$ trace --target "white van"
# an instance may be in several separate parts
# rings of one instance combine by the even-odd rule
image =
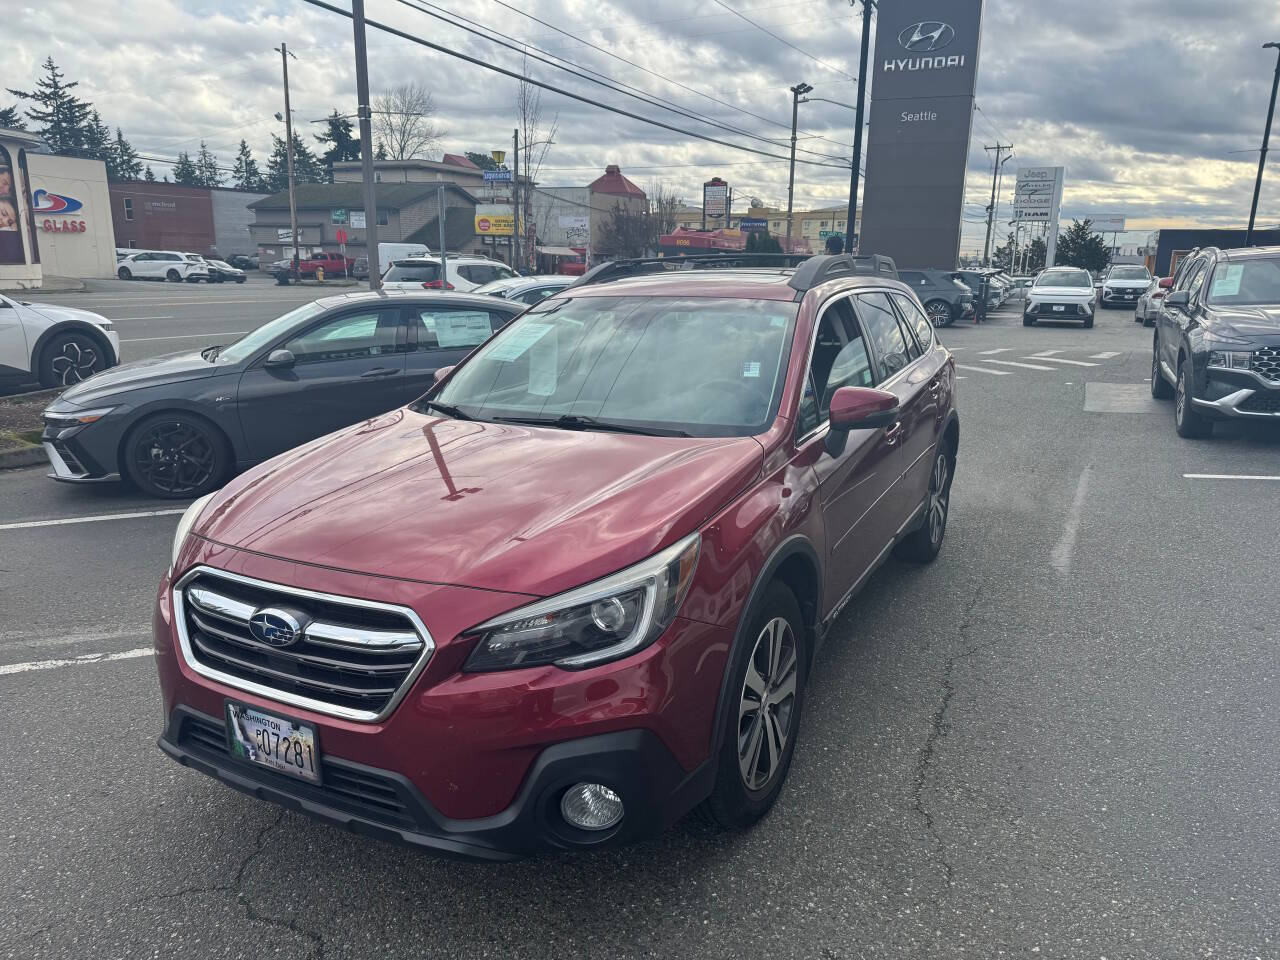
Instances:
[[[379,273],[384,274],[394,260],[428,256],[431,252],[427,245],[423,244],[388,242],[378,244],[378,257]]]

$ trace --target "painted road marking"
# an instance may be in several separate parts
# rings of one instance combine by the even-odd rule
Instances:
[[[1091,355],[1090,359],[1109,359],[1120,355],[1120,352],[1102,352],[1102,353]]]
[[[954,365],[959,369],[986,373],[999,376],[1010,375],[1012,371],[996,370],[978,366],[972,366],[961,364]]]
[[[999,354],[1005,352],[1010,352],[1015,348],[996,348],[996,349],[981,351],[979,355],[988,356]]]
[[[1187,473],[1182,476],[1188,479],[1231,480],[1280,481],[1280,475],[1240,475],[1218,474],[1203,474]]]
[[[1045,358],[1064,352],[1061,350],[1046,350],[1033,355],[1038,358]]]
[[[185,508],[172,509],[89,516],[36,521],[19,522],[0,524],[0,530],[26,529],[93,522],[117,520],[181,514],[185,512]]]
[[[167,336],[146,338],[121,339],[120,343],[131,343],[176,340],[199,338],[216,337],[235,337],[243,335],[249,331],[229,331],[222,332]]]
[[[0,676],[23,673],[33,671],[53,669],[67,666],[103,663],[151,656],[153,651],[152,647],[142,647],[121,652],[108,654],[89,654],[76,657],[0,665]]]
[[[1010,366],[1027,369],[1043,371],[1051,371],[1056,368],[1020,362],[995,359],[984,361],[1004,366]]]
[[[1051,552],[1051,563],[1061,573],[1065,574],[1070,572],[1075,547],[1081,522],[1084,502],[1087,493],[1092,470],[1091,465],[1083,470],[1078,481],[1076,492],[1064,523],[1063,534]]]
[[[166,315],[162,316],[128,317],[115,317],[107,318],[114,322],[121,322],[140,321],[166,319],[177,319],[176,315]]]
[[[1025,360],[1040,360],[1048,362],[1074,365],[1084,367],[1097,367],[1099,364],[1083,361],[1070,360],[1066,358],[1048,357],[1041,354],[1036,354],[1035,356],[1021,358]]]

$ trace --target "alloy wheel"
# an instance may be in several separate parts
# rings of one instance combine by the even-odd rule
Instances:
[[[949,497],[948,481],[949,477],[949,462],[945,453],[939,452],[936,458],[930,482],[929,501],[927,509],[927,520],[931,544],[936,548],[940,545],[945,531]]]
[[[1175,420],[1177,425],[1181,426],[1185,416],[1187,400],[1185,386],[1185,380],[1180,369],[1175,388]]]
[[[776,617],[765,624],[758,637],[748,663],[740,698],[738,733],[738,754],[740,775],[747,789],[754,792],[764,790],[781,770],[785,751],[792,733],[799,669],[796,641],[790,622],[783,617]]]
[[[179,420],[157,423],[135,440],[132,454],[134,469],[154,489],[172,495],[181,495],[198,490],[208,483],[217,468],[217,452],[213,441],[205,432],[190,424]]]
[[[946,305],[938,301],[934,301],[926,306],[927,313],[932,324],[935,328],[947,326],[950,321],[950,311]]]
[[[57,354],[52,357],[50,364],[54,374],[60,384],[64,386],[69,386],[83,381],[100,369],[100,360],[98,352],[89,341],[77,340],[68,340],[62,345]]]

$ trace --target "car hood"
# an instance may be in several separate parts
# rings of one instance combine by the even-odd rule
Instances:
[[[95,403],[106,397],[125,391],[169,383],[174,383],[228,372],[228,366],[221,367],[205,360],[198,351],[193,351],[133,361],[103,371],[82,383],[73,386],[60,395],[59,402],[65,402],[78,406]]]
[[[1036,298],[1065,298],[1086,300],[1095,297],[1095,290],[1091,287],[1041,286],[1029,289],[1029,296]]]
[[[225,545],[291,560],[383,576],[541,596],[556,594],[635,563],[692,532],[760,475],[764,450],[754,438],[685,439],[530,427],[429,417],[404,408],[354,426],[270,460],[233,481],[204,509],[194,533]]]
[[[1214,317],[1218,324],[1231,328],[1222,332],[1230,335],[1231,331],[1242,337],[1263,337],[1268,339],[1280,336],[1280,305],[1261,305],[1259,306],[1211,306]]]
[[[108,319],[98,314],[77,308],[44,303],[25,303],[26,308],[55,323],[70,321],[76,321],[87,322],[98,326],[111,323]]]

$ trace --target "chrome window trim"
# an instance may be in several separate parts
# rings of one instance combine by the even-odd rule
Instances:
[[[405,606],[331,594],[278,584],[199,564],[185,573],[171,588],[173,620],[179,643],[179,650],[185,665],[201,676],[226,686],[280,703],[328,716],[363,723],[375,723],[386,719],[394,711],[423,672],[435,649],[435,643],[429,631],[415,611]],[[185,585],[201,574],[261,589],[351,607],[395,613],[409,619],[422,643],[422,651],[407,676],[382,710],[376,712],[349,708],[281,690],[228,674],[199,662],[194,656],[186,628]]]

